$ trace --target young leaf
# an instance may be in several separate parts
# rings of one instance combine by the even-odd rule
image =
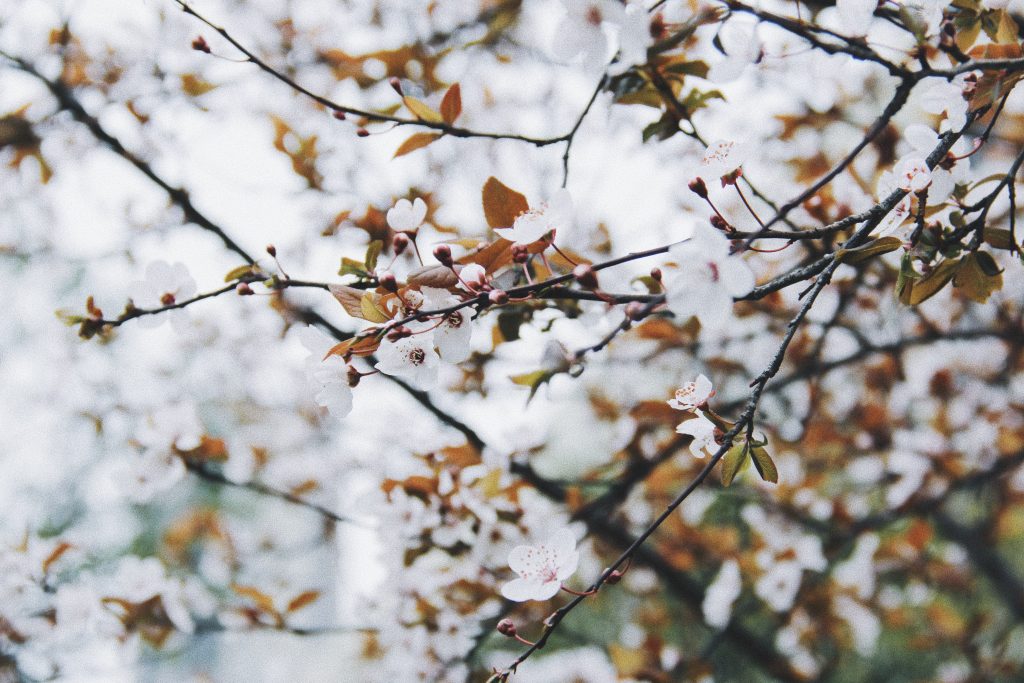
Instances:
[[[735,444],[727,451],[722,460],[722,465],[721,478],[723,486],[729,486],[746,462],[749,448],[749,445],[745,442]]]
[[[1002,289],[1002,278],[997,266],[988,253],[984,252],[975,252],[965,256],[953,279],[953,283],[965,296],[978,303],[985,303],[993,292]]]
[[[778,471],[776,466],[767,451],[763,446],[756,446],[751,449],[751,459],[762,480],[772,483],[778,483]]]
[[[446,92],[442,100],[440,108],[440,112],[444,122],[450,125],[453,124],[461,113],[462,109],[460,84],[455,83]]]
[[[486,181],[482,191],[482,201],[486,220],[491,228],[511,228],[516,217],[530,209],[526,197],[522,194],[508,187],[492,176]]]
[[[420,100],[409,96],[405,96],[403,101],[407,108],[419,119],[426,122],[435,123],[444,123],[442,115]]]
[[[383,249],[384,243],[382,240],[372,240],[368,246],[364,261],[365,266],[367,271],[371,272],[375,269],[379,256]]]
[[[443,136],[439,133],[421,133],[413,134],[401,144],[392,157],[395,158],[400,157],[427,146]]]
[[[246,276],[258,273],[259,269],[256,265],[246,264],[237,267],[229,271],[225,276],[224,281],[229,282],[239,279]]]
[[[894,236],[888,236],[877,239],[868,244],[858,247],[850,249],[838,249],[835,255],[835,259],[841,263],[856,264],[876,256],[894,251],[902,245],[902,240]]]
[[[341,304],[348,314],[354,317],[363,318],[361,301],[365,291],[344,285],[329,284],[328,288],[330,292]]]
[[[361,315],[357,316],[374,323],[381,323],[389,321],[390,317],[380,304],[380,295],[373,292],[368,291],[363,293],[360,302]]]
[[[320,591],[314,590],[309,590],[301,593],[295,597],[288,603],[286,611],[290,613],[297,611],[315,602],[320,596]]]
[[[960,259],[947,259],[941,263],[929,273],[912,283],[907,303],[911,305],[917,305],[930,298],[940,291],[953,278],[960,263]]]
[[[259,609],[272,614],[277,614],[271,597],[265,593],[254,587],[236,584],[231,584],[231,589],[236,593],[241,596],[252,600]]]
[[[528,398],[528,402],[533,398],[539,388],[545,383],[549,382],[555,373],[549,370],[537,370],[532,372],[511,376],[512,382],[518,385],[530,387],[530,393]]]

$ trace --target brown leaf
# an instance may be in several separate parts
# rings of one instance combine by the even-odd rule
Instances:
[[[400,157],[427,146],[443,136],[439,133],[415,133],[403,142],[395,152],[393,158]]]
[[[484,267],[486,273],[493,273],[512,262],[511,248],[512,242],[503,238],[497,240],[483,247],[472,253],[460,258],[457,262],[464,265],[471,263],[476,263]]]
[[[454,83],[445,94],[441,103],[440,112],[445,123],[452,125],[461,113],[462,109],[460,84]]]
[[[288,604],[286,610],[288,613],[297,611],[315,602],[321,595],[320,591],[314,590],[309,590],[301,593],[292,599]]]
[[[508,187],[492,176],[486,181],[482,191],[482,198],[484,213],[489,226],[493,228],[508,228],[512,226],[516,217],[530,209],[526,197],[522,194]]]
[[[380,343],[380,338],[374,335],[360,337],[353,337],[337,344],[328,351],[324,359],[336,355],[345,358],[352,356],[366,357],[375,353]]]
[[[447,289],[458,285],[458,279],[454,272],[449,268],[441,265],[430,265],[418,268],[410,272],[407,278],[408,284],[413,285]]]
[[[960,259],[947,259],[923,277],[909,284],[911,288],[908,300],[909,305],[917,305],[930,298],[940,291],[953,278],[960,263]]]
[[[74,547],[72,544],[62,540],[44,560],[42,564],[42,570],[44,574],[48,572],[50,567],[67,551]]]
[[[338,300],[349,315],[359,318],[363,318],[361,301],[365,290],[359,289],[344,285],[333,284],[329,284],[328,288],[331,294]]]
[[[953,283],[965,296],[978,303],[986,303],[992,293],[1002,288],[1002,274],[993,270],[994,263],[990,255],[985,252],[975,252],[964,257],[953,278]]]

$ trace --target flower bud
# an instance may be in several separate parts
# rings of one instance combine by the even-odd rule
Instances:
[[[347,379],[348,383],[351,388],[355,388],[359,383],[361,379],[362,374],[352,366],[348,366],[347,371]]]
[[[205,40],[203,36],[198,36],[193,40],[191,45],[193,50],[194,50],[210,54],[211,50],[209,46]]]
[[[620,582],[624,575],[623,571],[617,570],[613,570],[608,576],[605,582],[612,585],[616,584]]]
[[[276,247],[272,244],[268,244],[265,249],[267,253],[271,256],[276,258],[277,252]]]
[[[396,256],[401,255],[407,247],[409,243],[409,239],[407,235],[403,233],[396,233],[392,239],[392,250]]]
[[[525,245],[518,244],[514,244],[511,249],[511,254],[513,262],[520,264],[525,263],[529,257],[529,251]]]
[[[704,199],[708,198],[708,191],[705,183],[703,179],[699,177],[695,177],[688,185],[688,188],[695,194]]]
[[[596,273],[590,264],[578,264],[573,270],[572,275],[580,285],[586,289],[595,290],[598,286],[598,279]]]
[[[441,244],[434,247],[433,254],[436,260],[443,265],[450,268],[453,264],[451,249],[447,244]]]
[[[346,120],[346,113],[341,110],[335,110],[332,115],[336,119],[342,121]]]
[[[638,321],[642,319],[646,316],[645,310],[645,306],[639,302],[634,301],[627,304],[624,311],[626,316],[629,320]]]
[[[653,267],[650,271],[650,277],[654,280],[658,282],[662,282],[663,275],[661,269],[657,267]]]
[[[390,272],[383,272],[378,277],[378,281],[381,287],[387,291],[395,294],[398,290],[397,280],[394,274]]]
[[[400,80],[396,77],[391,77],[387,80],[389,84],[396,93],[400,96],[404,96]]]
[[[248,283],[242,282],[237,285],[235,290],[238,295],[243,296],[253,295],[254,292]]]
[[[505,291],[501,290],[493,290],[488,294],[488,298],[491,304],[500,306],[508,303],[509,297]]]
[[[496,630],[503,635],[510,637],[515,637],[517,634],[517,629],[514,623],[509,618],[501,619],[496,626]]]
[[[720,216],[716,214],[710,217],[710,222],[713,227],[723,232],[730,232],[734,229]]]
[[[402,325],[403,326],[398,326],[389,331],[386,336],[388,340],[392,343],[412,335],[412,331],[406,326]]]
[[[356,133],[358,137],[367,137],[371,134],[370,133],[366,128],[361,127],[357,129]]]

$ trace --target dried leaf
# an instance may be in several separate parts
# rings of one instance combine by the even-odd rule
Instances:
[[[440,108],[440,112],[445,123],[452,125],[461,113],[462,108],[460,84],[455,83],[446,92],[442,100]]]
[[[328,289],[333,296],[339,301],[348,314],[354,317],[362,318],[362,307],[361,303],[364,292],[363,290],[344,285],[329,284]]]
[[[483,266],[486,272],[490,274],[513,262],[511,252],[512,242],[503,238],[497,240],[483,247],[472,253],[462,257],[457,262],[462,265],[473,263]]]
[[[411,285],[424,286],[443,289],[447,289],[458,285],[458,278],[450,268],[436,264],[418,268],[410,272],[406,280]]]
[[[439,133],[421,133],[413,134],[401,144],[392,157],[395,158],[400,157],[427,146],[443,136]]]
[[[508,228],[512,226],[516,217],[530,209],[526,197],[522,194],[508,187],[492,176],[488,179],[483,187],[482,194],[483,209],[488,225],[492,228]]]
[[[292,599],[288,604],[286,610],[289,613],[297,611],[315,602],[321,595],[320,591],[314,590],[309,590],[301,593]]]
[[[965,296],[978,303],[985,303],[993,292],[1002,289],[1002,276],[991,256],[985,252],[974,252],[964,257],[953,278],[953,283]]]
[[[42,570],[44,574],[48,572],[50,568],[61,556],[74,547],[72,544],[62,540],[44,560],[42,564]]]
[[[338,343],[328,351],[324,358],[337,355],[346,358],[350,356],[357,356],[362,357],[369,356],[375,353],[380,343],[380,338],[374,335],[359,337],[353,337]]]
[[[188,73],[180,75],[181,87],[182,91],[187,95],[191,97],[197,97],[209,92],[218,87],[216,84],[211,83],[192,73]]]
[[[946,259],[926,275],[907,285],[910,289],[908,300],[909,305],[917,305],[932,297],[950,282],[960,264],[960,259]]]
[[[902,246],[902,242],[898,237],[892,236],[887,236],[878,239],[868,244],[858,247],[850,249],[838,249],[835,254],[835,258],[838,262],[843,263],[854,264],[862,262],[876,256],[894,251]]]

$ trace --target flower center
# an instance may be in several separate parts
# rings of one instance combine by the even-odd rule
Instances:
[[[602,22],[603,18],[601,11],[597,6],[591,6],[586,15],[587,22],[595,26],[599,26]]]
[[[712,281],[714,282],[718,282],[720,278],[720,272],[717,263],[713,262],[708,262],[707,265],[710,272]]]
[[[407,355],[410,362],[415,365],[421,365],[425,360],[426,356],[424,350],[420,348],[414,348],[409,351]]]
[[[174,294],[170,292],[166,292],[161,296],[160,300],[162,305],[167,306],[175,304],[175,298]]]

